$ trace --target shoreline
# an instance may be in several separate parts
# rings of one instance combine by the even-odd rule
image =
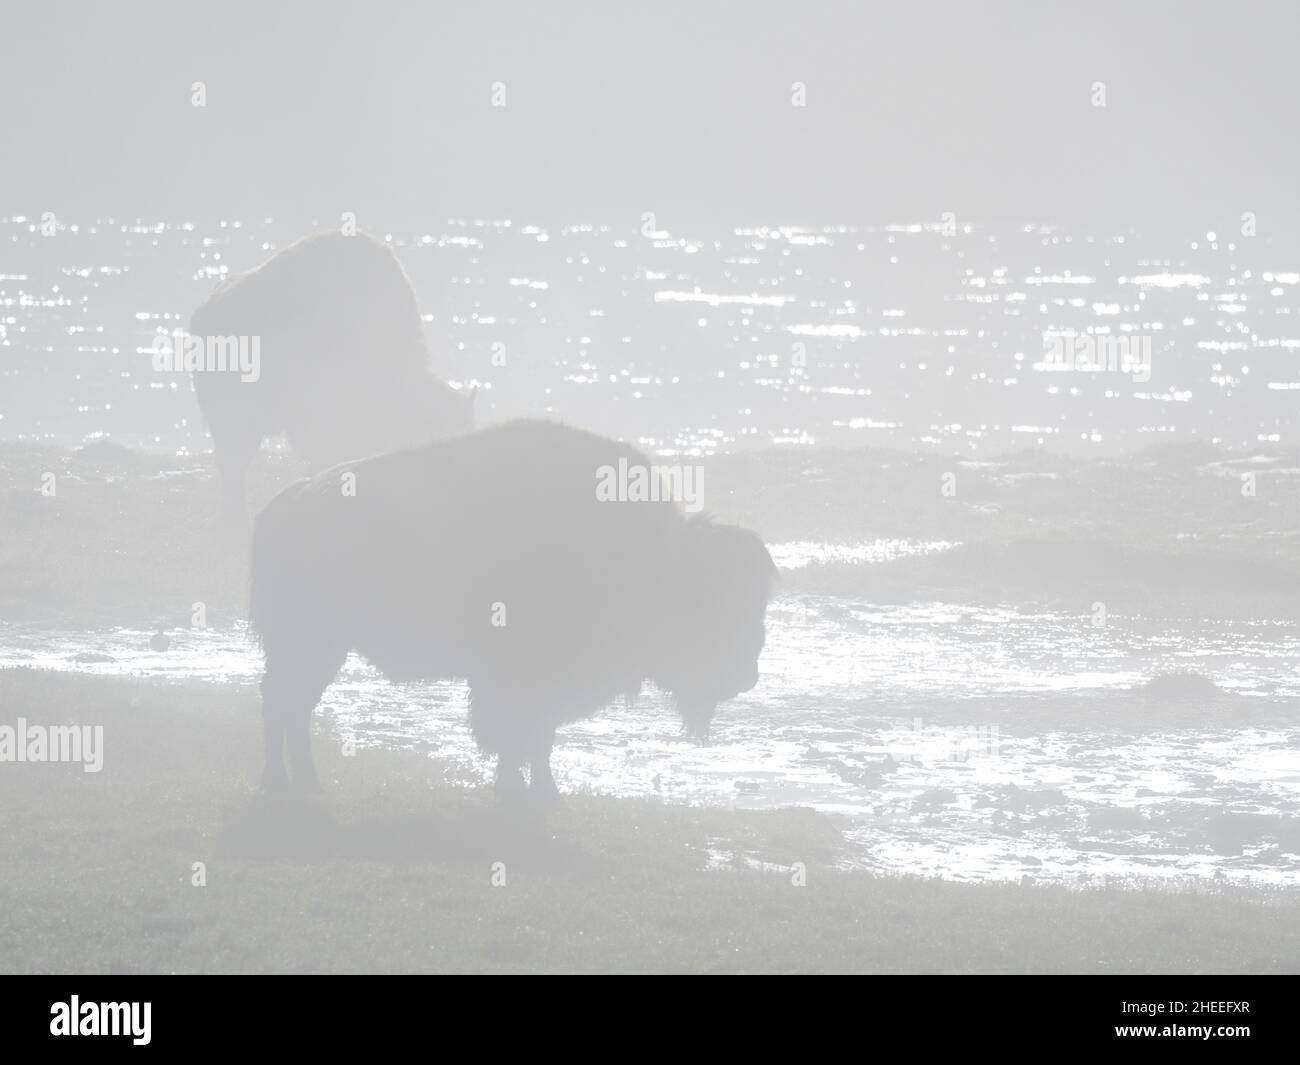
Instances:
[[[1225,893],[957,883],[838,870],[840,835],[828,818],[800,808],[751,812],[572,794],[550,817],[500,806],[490,794],[445,778],[435,761],[409,752],[361,749],[352,756],[318,743],[323,796],[262,797],[253,786],[260,746],[255,696],[216,685],[181,685],[8,670],[0,672],[0,703],[7,717],[105,726],[104,770],[93,776],[63,765],[0,765],[0,796],[10,860],[0,899],[10,919],[0,937],[0,959],[24,958],[20,972],[1205,972],[1300,972],[1300,896],[1275,892]],[[727,846],[743,849],[765,868],[708,869],[710,853]]]

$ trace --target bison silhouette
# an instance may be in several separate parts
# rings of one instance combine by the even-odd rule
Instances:
[[[311,236],[283,250],[247,274],[223,282],[191,318],[190,334],[197,339],[255,339],[260,363],[256,376],[208,368],[193,373],[194,391],[212,437],[227,513],[243,511],[246,471],[266,437],[284,433],[296,452],[315,468],[406,447],[472,428],[471,401],[428,371],[428,356],[413,288],[389,247],[368,237],[328,233]]]
[[[497,756],[497,790],[523,791],[523,766],[530,765],[529,790],[541,799],[556,795],[549,762],[557,725],[592,715],[621,694],[634,695],[647,680],[670,693],[689,732],[705,737],[717,704],[754,686],[765,637],[765,612],[777,571],[757,534],[686,512],[671,501],[601,501],[597,481],[610,467],[652,469],[644,456],[629,446],[560,424],[518,421],[399,452],[342,464],[286,488],[257,516],[253,534],[251,619],[266,658],[262,686],[266,788],[286,787],[285,747],[296,787],[317,788],[308,732],[312,711],[352,649],[394,681],[462,677],[470,684],[470,726],[482,751]]]

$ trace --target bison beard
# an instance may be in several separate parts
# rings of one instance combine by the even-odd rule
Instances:
[[[556,792],[549,764],[556,726],[591,715],[621,694],[633,694],[648,680],[673,694],[688,729],[703,736],[718,703],[754,686],[775,566],[758,535],[696,515],[688,518],[671,502],[599,502],[595,490],[599,467],[648,461],[628,446],[558,424],[524,421],[334,468],[284,490],[257,518],[253,540],[251,619],[264,647],[265,788],[288,783],[283,756],[286,746],[296,787],[317,787],[308,736],[311,712],[352,649],[396,681],[463,676],[471,688],[471,727],[482,750],[497,757],[498,790],[522,789],[524,764],[531,765],[530,789],[544,798]]]
[[[309,237],[281,251],[257,269],[222,284],[192,316],[190,332],[197,337],[258,338],[262,364],[258,381],[243,381],[235,374],[198,372],[193,377],[196,396],[213,439],[216,462],[222,476],[227,516],[243,511],[246,473],[264,438],[284,432],[298,454],[318,469],[346,459],[407,447],[473,428],[471,401],[431,374],[414,290],[390,248],[368,237],[327,233]]]

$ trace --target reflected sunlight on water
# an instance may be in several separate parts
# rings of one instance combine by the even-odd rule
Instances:
[[[710,747],[686,742],[664,697],[653,691],[562,730],[552,765],[564,789],[746,807],[811,806],[835,817],[849,844],[844,863],[891,872],[920,872],[960,879],[1033,877],[1076,884],[1083,878],[1209,877],[1262,884],[1292,881],[1300,868],[1300,791],[1300,626],[1285,622],[1197,622],[1171,634],[1168,621],[1129,617],[1095,630],[1087,618],[948,604],[881,606],[810,597],[785,597],[773,604],[759,687],[720,708]],[[353,656],[323,700],[317,741],[412,748],[447,762],[453,779],[488,783],[491,764],[476,752],[467,725],[464,685],[452,682],[396,686]],[[150,650],[148,632],[122,629],[93,633],[59,632],[5,629],[0,664],[130,676],[256,683],[261,663],[244,630],[175,631],[166,652]],[[1151,675],[1192,670],[1218,686],[1171,702],[1138,691]],[[1289,847],[1256,839],[1260,825],[1298,834]]]
[[[541,412],[669,454],[706,455],[739,447],[872,444],[989,453],[1043,443],[1084,454],[1110,453],[1174,433],[1233,446],[1294,442],[1299,273],[1265,243],[1192,236],[1175,244],[1145,241],[1140,234],[1094,235],[1048,225],[991,230],[967,225],[946,233],[935,224],[746,227],[694,234],[644,233],[630,217],[626,226],[596,222],[555,228],[509,220],[448,219],[440,232],[388,236],[419,293],[435,370],[458,385],[480,388],[477,409],[484,422]],[[186,380],[157,375],[148,361],[154,336],[183,325],[217,279],[253,266],[318,225],[309,220],[196,223],[85,221],[43,238],[32,218],[0,218],[0,240],[30,268],[0,275],[0,344],[8,386],[0,398],[0,425],[6,438],[76,444],[99,432],[129,446],[199,454],[209,447]],[[1150,382],[1122,372],[1055,372],[1042,358],[1050,334],[1138,342],[1151,348]],[[505,367],[492,362],[495,343],[511,353]]]

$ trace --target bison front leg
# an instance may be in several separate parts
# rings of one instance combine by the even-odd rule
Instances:
[[[501,753],[498,757],[494,778],[494,787],[497,794],[501,799],[514,800],[520,798],[526,794],[526,786],[522,771],[521,761],[517,755]]]
[[[264,766],[261,783],[262,791],[283,791],[288,787],[289,779],[284,760],[285,726],[282,717],[264,697],[263,702],[264,737]]]
[[[534,797],[545,796],[555,791],[549,768],[549,757],[554,738],[554,728],[536,722],[537,706],[524,691],[509,689],[481,679],[471,678],[470,718],[472,731],[481,750],[497,756],[494,784],[497,795],[503,799],[517,800],[531,793]],[[531,762],[531,785],[525,782],[522,767]]]
[[[531,752],[530,781],[529,787],[530,795],[535,801],[552,806],[560,801],[560,795],[550,767],[550,759],[554,743],[554,729],[548,729],[544,734],[538,737]]]
[[[526,757],[519,744],[518,722],[511,710],[513,702],[510,694],[491,681],[480,677],[470,677],[470,722],[473,735],[480,750],[497,758],[494,780],[495,791],[500,798],[512,798],[524,794],[526,786],[522,773],[522,765]]]

